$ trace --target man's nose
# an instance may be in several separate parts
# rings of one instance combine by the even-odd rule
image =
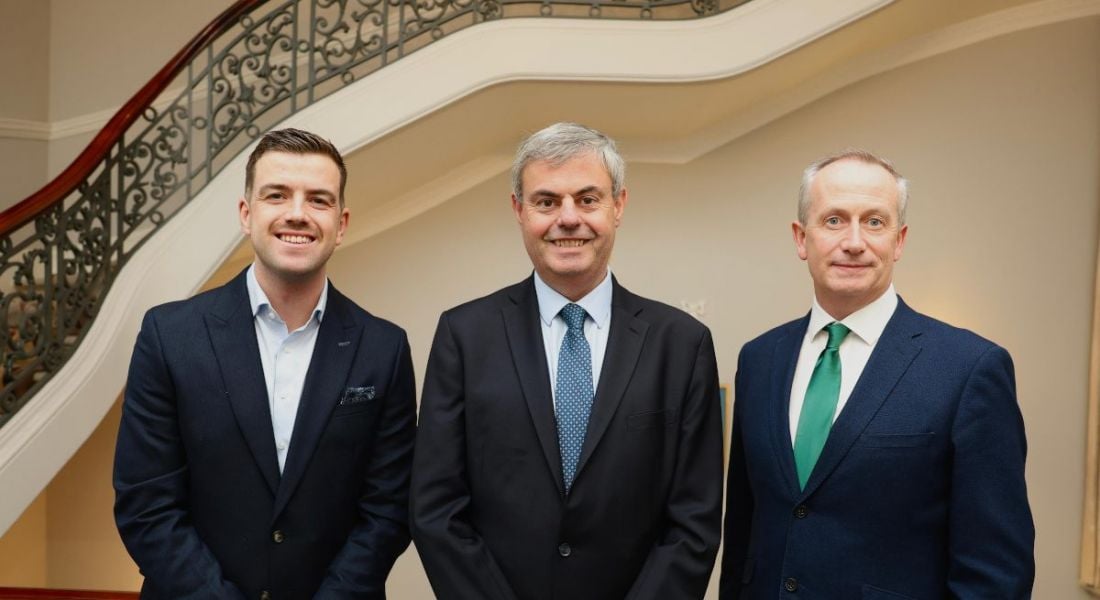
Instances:
[[[568,196],[563,199],[558,216],[558,224],[563,227],[570,228],[578,226],[580,222],[579,214],[575,199],[571,196]]]
[[[861,253],[866,249],[866,245],[860,223],[854,221],[846,231],[841,243],[842,250],[849,253]]]

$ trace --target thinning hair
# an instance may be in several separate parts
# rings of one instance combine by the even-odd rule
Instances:
[[[909,182],[894,166],[892,162],[867,150],[855,148],[849,148],[835,154],[819,159],[804,169],[799,193],[798,210],[798,220],[802,225],[806,225],[810,206],[810,190],[814,179],[819,172],[830,164],[844,160],[854,160],[867,164],[880,166],[893,176],[897,185],[898,226],[904,225],[906,221],[906,212],[909,194]]]
[[[531,162],[546,161],[556,167],[579,155],[593,152],[601,159],[611,180],[613,196],[617,198],[623,188],[625,176],[625,162],[617,150],[615,142],[603,133],[576,123],[560,122],[549,126],[529,136],[518,147],[511,171],[512,190],[517,200],[522,200],[523,195],[522,180],[523,171]]]
[[[246,197],[250,196],[254,182],[256,164],[263,155],[269,152],[284,152],[296,154],[318,154],[329,157],[337,166],[340,174],[339,195],[339,205],[343,208],[347,173],[346,165],[339,151],[330,141],[316,134],[298,129],[287,128],[279,130],[270,131],[263,136],[248,158],[246,169],[245,191]]]

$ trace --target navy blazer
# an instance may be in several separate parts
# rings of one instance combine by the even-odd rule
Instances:
[[[155,307],[146,314],[133,352],[115,458],[116,522],[125,545],[145,576],[142,598],[186,598],[288,598],[385,598],[385,579],[397,556],[408,546],[407,491],[415,433],[414,379],[406,336],[400,328],[370,315],[330,286],[326,308],[305,382],[283,474],[278,468],[266,386],[243,272],[227,285],[187,300]]]
[[[565,495],[551,388],[533,278],[451,310],[441,315],[425,377],[412,483],[412,524],[415,543],[438,599],[525,600],[691,599],[703,596],[715,558],[720,535],[722,441],[715,356],[708,328],[679,310],[633,295],[614,282],[609,337],[585,440],[571,492]]]
[[[809,316],[767,332],[742,348],[737,368],[720,598],[725,599],[882,599],[996,598],[1006,600],[1029,598],[1034,575],[1034,530],[1023,477],[1026,445],[1021,415],[1017,405],[1012,361],[1005,350],[976,335],[916,313],[900,301],[833,428],[805,489],[800,492],[795,469],[788,415],[793,375]]]

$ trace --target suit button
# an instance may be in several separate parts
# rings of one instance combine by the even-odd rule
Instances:
[[[558,547],[558,552],[561,557],[569,557],[571,554],[571,546],[567,543],[561,543]]]
[[[272,535],[272,538],[275,543],[282,543],[285,539],[284,533],[280,530],[275,530]]]
[[[794,592],[798,590],[798,581],[792,577],[785,579],[784,584],[784,589],[788,592]]]
[[[808,514],[809,510],[805,505],[800,505],[795,508],[793,513],[796,518],[801,519],[805,518]]]
[[[260,600],[272,600],[272,596],[267,590],[261,592],[260,596]]]

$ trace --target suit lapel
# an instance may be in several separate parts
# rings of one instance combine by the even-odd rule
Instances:
[[[511,289],[509,296],[511,303],[502,309],[506,335],[516,371],[519,377],[523,395],[528,407],[540,444],[556,485],[560,494],[564,494],[560,454],[546,357],[540,324],[537,300],[534,289],[533,279],[529,279]]]
[[[772,437],[775,450],[773,454],[779,463],[779,473],[788,489],[792,491],[792,496],[797,496],[800,492],[794,457],[789,415],[790,407],[790,398],[793,382],[793,378],[799,355],[802,341],[809,321],[809,315],[796,322],[777,340],[771,360],[771,401],[769,405]]]
[[[286,505],[301,479],[332,411],[336,406],[347,381],[360,339],[361,324],[355,321],[347,304],[351,302],[329,285],[328,299],[303,387],[282,478],[276,497],[272,519],[276,517]]]
[[[279,484],[279,476],[269,404],[253,319],[251,313],[244,272],[222,288],[221,297],[211,312],[204,317],[225,388],[225,392],[242,434],[270,490],[274,494]]]
[[[820,457],[803,492],[805,496],[811,494],[838,465],[890,394],[921,349],[915,340],[920,334],[913,317],[915,313],[899,299],[895,314],[891,317],[846,404],[834,423]]]
[[[633,375],[649,326],[647,322],[638,317],[641,308],[636,303],[632,294],[623,288],[613,278],[613,294],[609,336],[600,378],[596,390],[585,439],[579,459],[574,481],[579,478],[584,467],[606,431],[621,401]]]

